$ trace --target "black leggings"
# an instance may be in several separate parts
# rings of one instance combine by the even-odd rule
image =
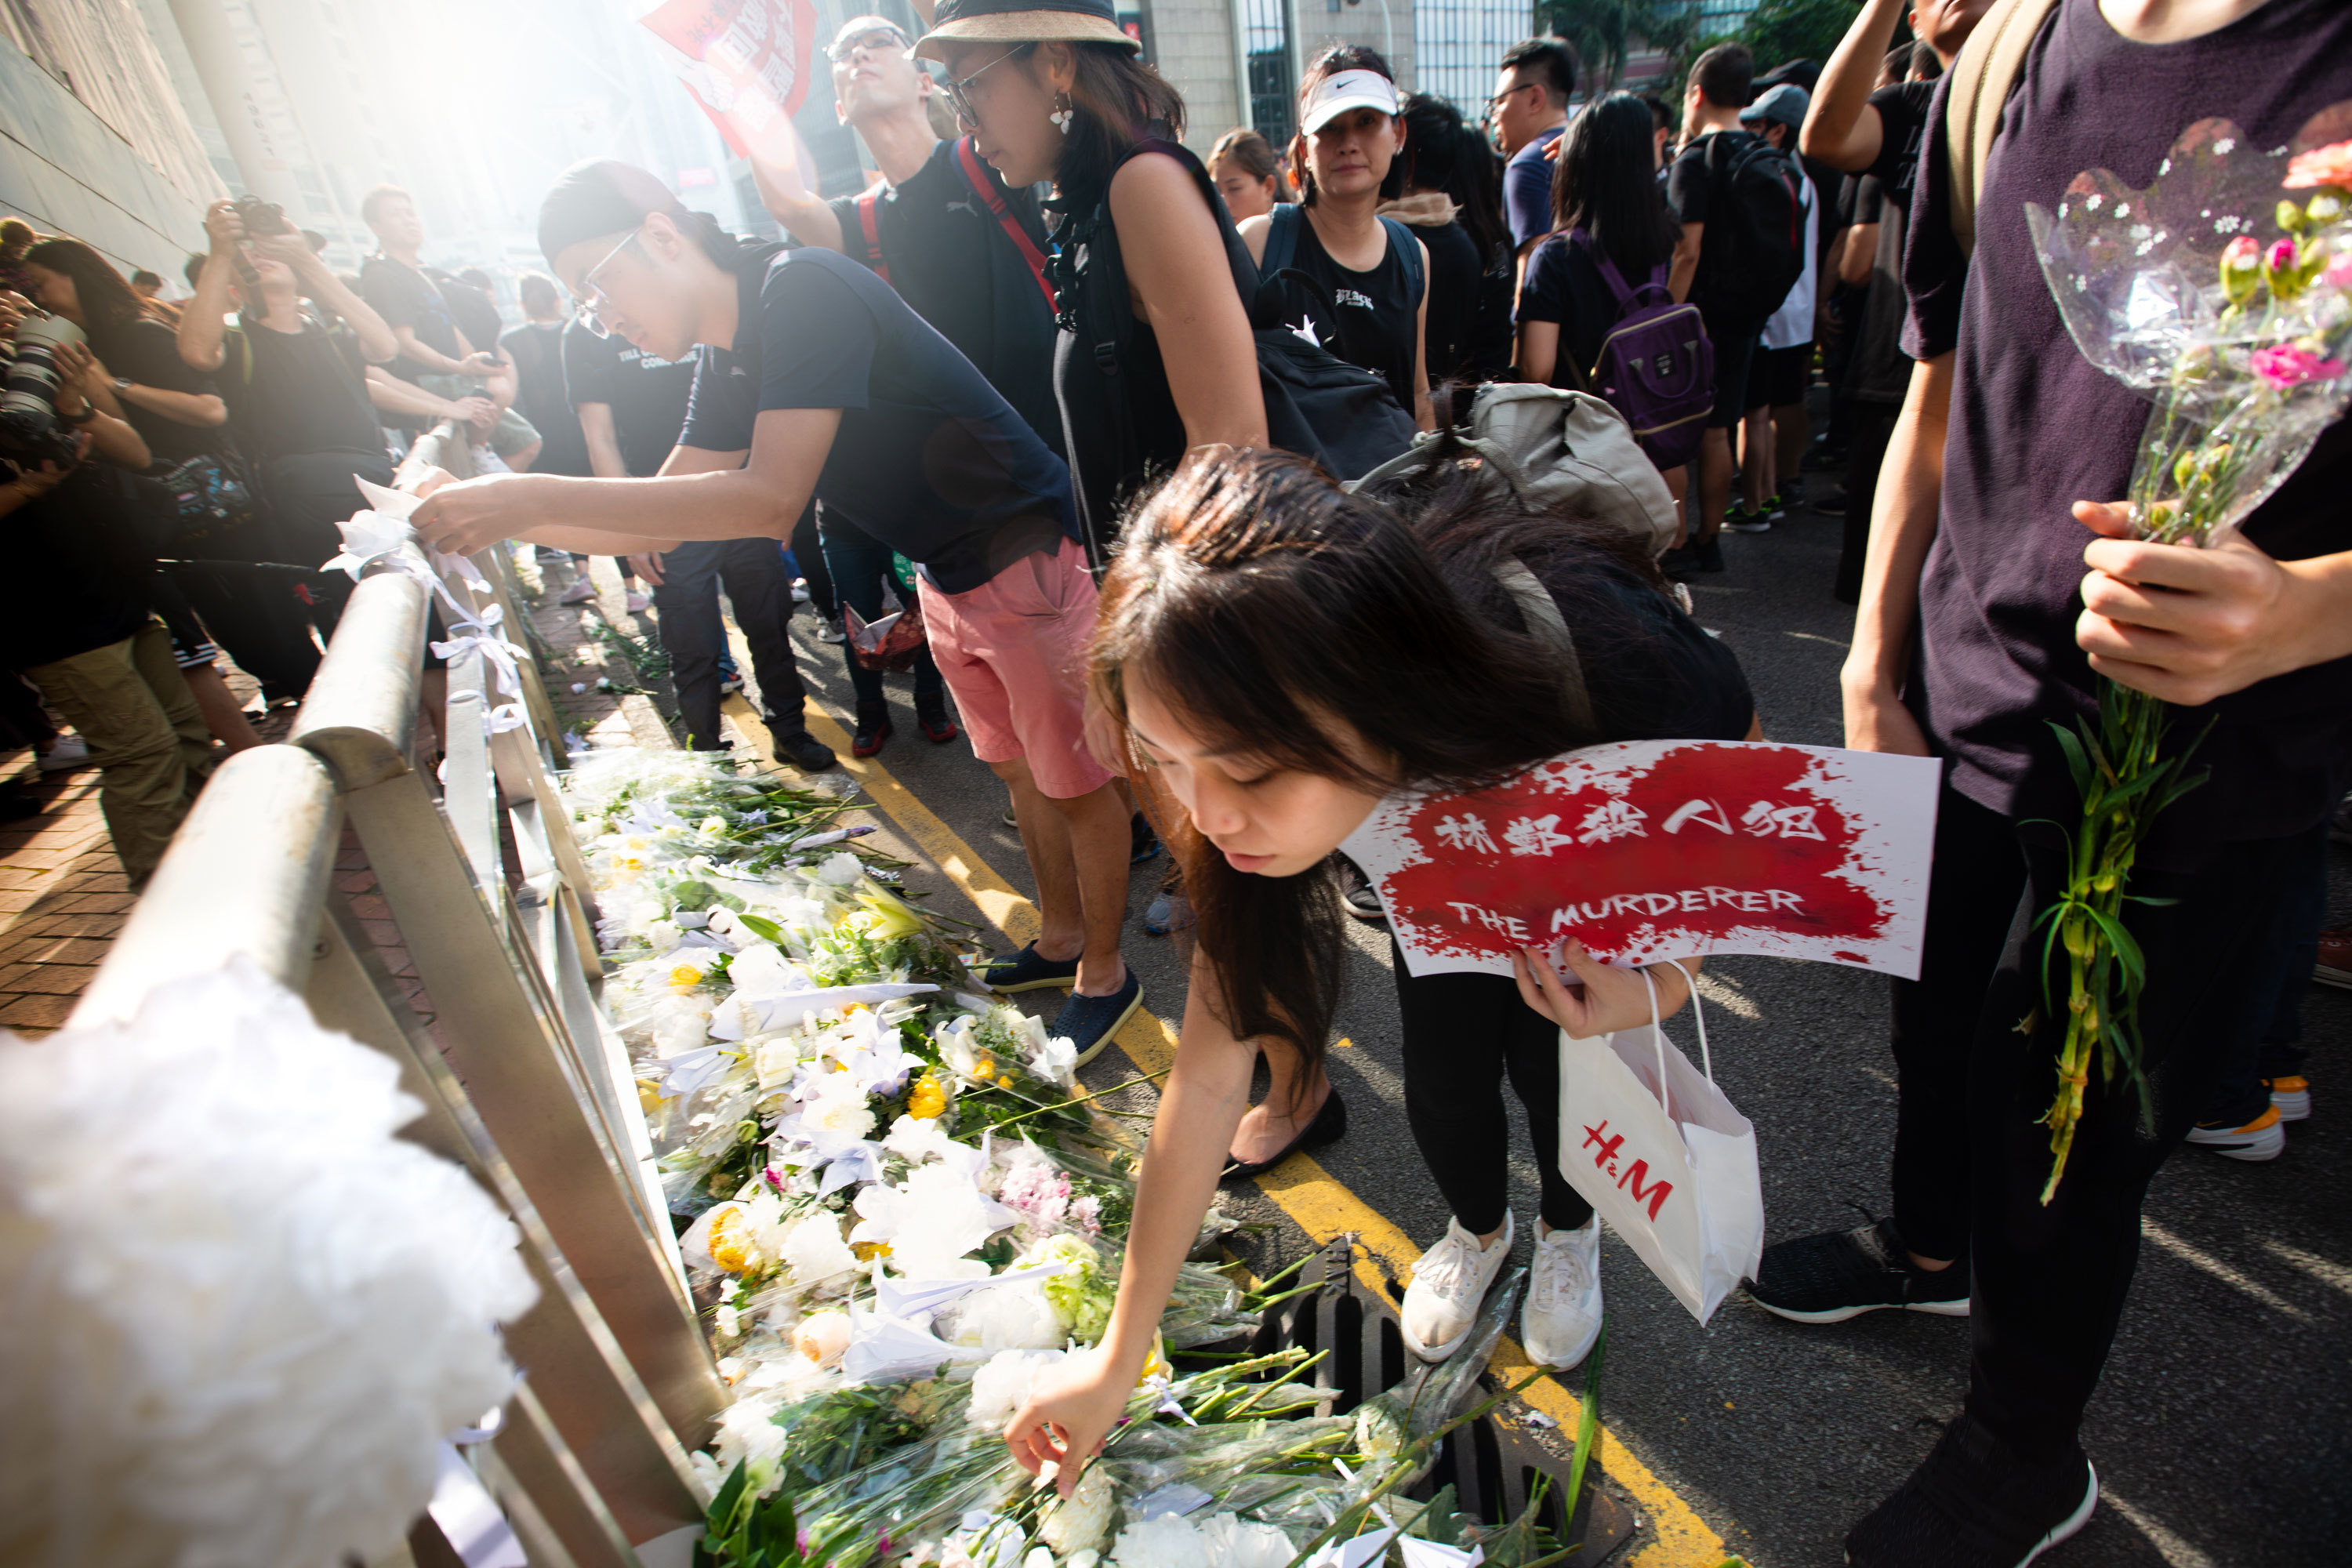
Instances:
[[[1524,1005],[1512,978],[1471,973],[1412,976],[1392,940],[1392,964],[1402,1026],[1402,1059],[1407,1119],[1420,1152],[1457,1222],[1476,1236],[1500,1227],[1507,1206],[1509,1131],[1501,1089],[1506,1070],[1523,1106],[1538,1167],[1543,1222],[1553,1229],[1578,1229],[1592,1216],[1592,1207],[1559,1173],[1558,1156],[1559,1027]]]

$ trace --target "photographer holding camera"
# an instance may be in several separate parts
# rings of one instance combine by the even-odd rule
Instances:
[[[174,664],[171,633],[151,613],[152,553],[142,547],[133,473],[149,466],[152,455],[134,427],[99,406],[91,394],[103,384],[99,363],[87,347],[53,327],[17,342],[20,326],[43,318],[0,295],[0,332],[13,356],[0,399],[0,465],[15,476],[0,485],[0,530],[20,580],[33,585],[0,621],[0,662],[31,680],[79,732],[100,771],[101,807],[131,888],[143,888],[212,766],[211,738],[189,685]]]
[[[121,274],[98,252],[79,240],[54,237],[26,253],[26,271],[40,305],[80,328],[101,365],[103,379],[91,391],[101,410],[125,419],[140,435],[152,459],[146,471],[163,489],[142,492],[152,515],[153,553],[168,560],[204,563],[173,567],[157,592],[166,600],[182,594],[209,634],[274,701],[297,700],[306,689],[320,657],[310,637],[302,605],[284,580],[242,569],[268,557],[249,486],[226,436],[226,405],[209,381],[181,360],[173,330],[148,316]],[[215,734],[236,748],[259,742],[224,688],[202,674],[190,674]],[[200,670],[207,656],[191,624],[165,603],[163,610],[178,637],[183,668]]]
[[[210,247],[177,331],[177,353],[188,366],[213,378],[226,401],[236,442],[248,460],[270,523],[271,560],[318,566],[340,550],[339,524],[359,502],[353,476],[389,486],[393,471],[368,393],[367,364],[392,362],[400,345],[383,319],[341,283],[280,214],[248,203],[215,202],[205,215]],[[352,584],[341,572],[309,580],[311,620],[329,637]],[[318,303],[319,314],[303,308],[305,297]],[[233,323],[225,320],[232,302],[238,311]]]

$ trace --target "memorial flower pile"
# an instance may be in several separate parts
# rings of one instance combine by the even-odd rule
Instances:
[[[2352,142],[2305,149],[2256,150],[2226,121],[2193,126],[2171,152],[2147,191],[2134,191],[2105,169],[2078,175],[2054,214],[2032,205],[2027,214],[2046,279],[2075,343],[2089,361],[2154,402],[2126,497],[2140,538],[2204,548],[2221,542],[2288,478],[2352,398]],[[2137,1005],[2145,984],[2144,960],[2125,920],[2135,854],[2158,815],[2202,780],[2189,770],[2197,738],[2173,735],[2167,704],[2148,694],[2102,680],[2098,716],[2057,733],[2082,799],[2064,895],[2041,916],[2048,963],[2063,952],[2067,993],[2051,1005],[2063,1023],[2055,1100],[2046,1114],[2054,1162],[2042,1198],[2047,1204],[2062,1180],[2095,1058],[2104,1081],[2147,1084],[2139,1070]]]
[[[613,749],[580,754],[565,788],[600,900],[608,1005],[628,1051],[696,1299],[734,1401],[696,1465],[713,1498],[698,1561],[725,1568],[1175,1563],[1278,1568],[1370,1522],[1381,1492],[1417,1468],[1485,1361],[1512,1292],[1500,1292],[1490,1330],[1416,1398],[1384,1403],[1377,1424],[1316,1415],[1315,1356],[1297,1351],[1171,1363],[1254,1331],[1262,1305],[1210,1266],[1184,1266],[1126,1424],[1066,1502],[1013,1464],[1001,1434],[1039,1375],[1100,1337],[1108,1322],[1133,1197],[1139,1140],[1076,1089],[1074,1047],[985,990],[970,931],[898,895],[897,864],[844,820],[847,797],[777,786],[706,754]]]

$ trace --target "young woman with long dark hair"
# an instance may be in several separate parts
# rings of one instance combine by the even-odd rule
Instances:
[[[1734,656],[1682,612],[1642,549],[1581,521],[1524,511],[1454,466],[1415,493],[1349,494],[1307,462],[1279,453],[1200,454],[1134,511],[1103,591],[1090,670],[1098,703],[1118,727],[1140,787],[1160,798],[1198,913],[1188,1008],[1143,1163],[1116,1310],[1101,1343],[1041,1384],[1007,1429],[1008,1443],[1025,1466],[1089,1456],[1120,1416],[1244,1110],[1257,1052],[1305,1064],[1299,1079],[1318,1083],[1347,954],[1330,855],[1383,796],[1401,789],[1489,787],[1560,752],[1608,741],[1753,734],[1752,702]],[[1543,1205],[1521,1337],[1532,1360],[1566,1366],[1583,1358],[1600,1327],[1596,1221],[1557,1169],[1557,1037],[1647,1025],[1653,982],[1664,1012],[1687,999],[1691,973],[1675,963],[1643,973],[1600,964],[1574,943],[1521,959],[1517,982],[1483,974],[1412,977],[1397,959],[1405,1108],[1417,1144],[1454,1217],[1418,1265],[1402,1310],[1409,1345],[1433,1360],[1458,1348],[1512,1246],[1505,1072],[1523,1101],[1541,1177]]]
[[[1432,427],[1425,343],[1430,253],[1403,222],[1381,217],[1379,207],[1402,193],[1406,138],[1401,100],[1387,62],[1364,46],[1339,45],[1326,50],[1308,66],[1299,87],[1299,128],[1290,155],[1302,192],[1296,212],[1279,210],[1239,226],[1252,258],[1264,269],[1277,223],[1297,225],[1288,266],[1316,280],[1331,298],[1335,319],[1325,321],[1320,302],[1293,301],[1323,346],[1337,356],[1385,378],[1398,402],[1424,430]]]
[[[1189,448],[1205,444],[1263,447],[1268,438],[1254,339],[1244,299],[1256,279],[1203,165],[1180,143],[1185,111],[1177,89],[1137,58],[1139,45],[1120,29],[1109,0],[1059,0],[1058,9],[1028,9],[1030,0],[943,0],[914,53],[946,65],[949,100],[981,155],[1013,186],[1052,182],[1059,221],[1055,274],[1062,319],[1055,374],[1070,468],[1083,518],[1097,554],[1115,532],[1118,499],[1148,472],[1169,472]],[[1108,365],[1078,331],[1085,314],[1078,296],[1108,275],[1103,258],[1116,251],[1133,321],[1120,363]],[[1184,352],[1162,356],[1163,342],[1181,342]]]
[[[1580,385],[1579,374],[1591,371],[1620,310],[1598,260],[1604,255],[1627,284],[1637,287],[1670,263],[1681,230],[1655,179],[1652,111],[1641,99],[1621,90],[1584,108],[1564,132],[1553,191],[1556,232],[1538,245],[1529,262],[1518,305],[1518,366],[1523,380],[1559,385]]]
[[[1499,204],[1499,164],[1488,146],[1465,130],[1458,110],[1443,98],[1418,92],[1404,99],[1401,117],[1407,131],[1401,195],[1381,205],[1380,212],[1412,226],[1431,261],[1425,342],[1428,376],[1433,384],[1449,382],[1476,384],[1501,378],[1511,364],[1512,248]]]

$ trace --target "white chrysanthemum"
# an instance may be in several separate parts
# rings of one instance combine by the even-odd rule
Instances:
[[[814,868],[814,875],[815,880],[831,887],[847,887],[857,881],[862,875],[862,865],[856,856],[845,851],[838,851],[827,857]]]
[[[914,1164],[943,1157],[956,1146],[940,1127],[937,1117],[920,1118],[903,1113],[895,1119],[883,1142],[885,1148]]]
[[[802,1220],[784,1236],[780,1252],[796,1284],[810,1289],[855,1273],[858,1266],[856,1257],[843,1238],[837,1220],[829,1215],[819,1215]]]
[[[1285,1532],[1274,1526],[1243,1520],[1232,1513],[1218,1513],[1202,1520],[1196,1528],[1206,1551],[1202,1561],[1210,1568],[1286,1568],[1297,1552],[1295,1545]]]
[[[0,1561],[127,1568],[299,1568],[391,1553],[434,1490],[439,1441],[506,1399],[513,1379],[492,1325],[527,1310],[537,1292],[515,1252],[516,1230],[464,1171],[393,1135],[417,1114],[390,1058],[316,1026],[300,1002],[245,963],[159,987],[130,1024],[70,1030],[34,1046],[0,1038]]]
[[[1200,1530],[1181,1514],[1167,1514],[1124,1528],[1118,1534],[1112,1552],[1112,1561],[1125,1568],[1203,1568],[1208,1554]]]
[[[864,1090],[850,1073],[837,1072],[816,1075],[814,1085],[815,1092],[802,1100],[801,1123],[803,1129],[845,1138],[864,1139],[874,1131],[875,1119],[872,1106]]]
[[[1098,1552],[1108,1538],[1108,1529],[1116,1506],[1116,1484],[1102,1466],[1089,1465],[1070,1498],[1055,1500],[1046,1510],[1038,1537],[1055,1552],[1068,1558],[1083,1552]]]
[[[968,1416],[973,1426],[990,1430],[1002,1430],[1027,1399],[1038,1374],[1064,1361],[1066,1352],[1056,1350],[1005,1350],[994,1355],[973,1373]]]
[[[950,1343],[992,1351],[1059,1348],[1066,1335],[1060,1316],[1045,1298],[1035,1280],[1025,1280],[974,1291],[956,1304],[950,1327],[940,1333]]]

